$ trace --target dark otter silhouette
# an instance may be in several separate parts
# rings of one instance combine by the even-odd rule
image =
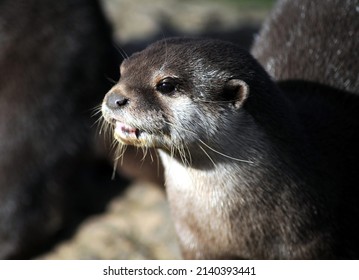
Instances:
[[[101,93],[111,86],[106,77],[114,78],[115,68],[118,61],[111,40],[111,32],[102,14],[99,4],[94,0],[74,0],[50,2],[45,0],[36,0],[22,1],[5,0],[0,2],[0,202],[0,258],[27,258],[34,254],[66,225],[73,223],[75,217],[101,207],[104,194],[108,188],[100,179],[102,175],[107,169],[99,162],[93,148],[95,128],[93,124],[95,119],[91,118],[94,106],[100,103]],[[111,171],[105,175],[108,181],[111,176]]]
[[[359,98],[352,94],[318,83],[291,80],[275,83],[256,60],[249,53],[233,44],[221,41],[205,39],[171,38],[154,43],[144,50],[131,56],[122,63],[120,80],[105,97],[102,111],[107,122],[115,126],[114,135],[121,144],[158,148],[165,168],[167,193],[184,258],[224,259],[228,258],[275,259],[359,258],[358,187],[357,159],[359,154]]]
[[[316,82],[351,92],[359,93],[359,65],[357,61],[359,54],[359,0],[344,1],[338,0],[317,1],[303,0],[296,1],[280,0],[277,4],[263,26],[259,35],[256,39],[252,51],[253,55],[264,67],[271,76],[278,80],[289,79],[303,80]]]

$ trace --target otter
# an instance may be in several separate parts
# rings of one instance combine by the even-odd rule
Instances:
[[[99,154],[95,143],[96,129],[94,125],[93,108],[103,100],[102,92],[109,90],[113,84],[108,81],[107,77],[116,78],[119,60],[117,52],[113,46],[110,28],[102,12],[99,1],[93,0],[70,0],[51,2],[44,0],[5,0],[0,2],[0,133],[0,259],[24,259],[33,257],[45,250],[86,215],[98,211],[115,191],[115,184],[108,184],[112,168],[106,161],[105,156]],[[117,185],[116,190],[122,189]]]
[[[265,22],[253,45],[251,52],[256,59],[263,65],[268,73],[277,80],[284,80],[291,79],[311,81],[328,85],[357,94],[359,90],[359,65],[357,61],[359,54],[358,42],[359,34],[359,1],[355,0],[343,1],[339,0],[317,1],[304,0],[294,1],[282,0],[277,2],[272,12]]]
[[[359,196],[357,166],[359,131],[359,100],[357,96],[341,90],[313,82],[284,81],[280,84],[273,81],[260,64],[246,51],[229,42],[196,38],[169,38],[154,43],[141,52],[135,53],[120,65],[121,79],[105,96],[102,107],[103,117],[113,129],[113,133],[119,144],[158,149],[165,169],[166,190],[184,258],[193,259],[314,259],[359,258],[358,200]]]

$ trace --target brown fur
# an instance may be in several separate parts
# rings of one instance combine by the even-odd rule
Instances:
[[[94,126],[93,109],[100,101],[102,92],[107,90],[110,86],[106,76],[113,78],[113,67],[117,67],[116,57],[111,40],[111,31],[102,15],[99,3],[94,0],[49,1],[45,0],[0,0],[0,200],[0,258],[28,258],[49,244],[60,231],[76,222],[78,218],[90,209],[101,207],[102,194],[108,190],[101,178],[103,171],[93,147],[96,130]],[[112,169],[105,179],[110,180]],[[93,193],[95,198],[96,204],[91,201]]]
[[[203,39],[173,38],[154,43],[143,51],[133,55],[121,64],[121,79],[105,97],[102,108],[105,119],[117,127],[115,136],[121,144],[159,148],[165,171],[167,193],[184,257],[200,259],[224,259],[228,258],[277,259],[354,258],[359,257],[358,227],[356,221],[359,217],[357,204],[358,192],[355,160],[359,153],[355,143],[359,140],[358,99],[338,90],[318,84],[303,82],[299,85],[289,81],[285,84],[275,84],[258,63],[245,51],[230,43]],[[328,121],[334,125],[334,129],[327,126]]]
[[[359,0],[344,1],[340,0],[329,0],[321,1],[301,0],[297,1],[287,0],[282,0],[277,3],[270,17],[266,21],[259,35],[256,39],[252,51],[253,55],[264,67],[269,74],[277,80],[286,80],[291,79],[311,81],[332,86],[344,90],[355,93],[359,93],[359,65],[358,61],[359,53],[358,43],[359,33]]]

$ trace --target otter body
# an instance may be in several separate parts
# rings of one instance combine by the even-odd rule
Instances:
[[[96,208],[99,204],[99,187],[94,183],[101,179],[102,173],[94,146],[95,130],[91,117],[94,108],[101,100],[101,92],[108,90],[111,84],[105,79],[117,70],[116,52],[113,48],[110,29],[96,0],[72,0],[51,2],[46,0],[34,0],[22,1],[5,0],[0,2],[0,198],[0,259],[9,258],[29,258],[45,248],[63,228],[76,223],[77,218],[88,211],[92,192],[96,194]],[[102,183],[101,190],[105,189]]]
[[[353,0],[344,1],[340,0],[313,1],[309,0],[294,1],[290,0],[280,0],[275,6],[272,13],[265,22],[255,41],[251,52],[271,76],[278,80],[294,79],[317,82],[322,84],[329,85],[347,91],[355,93],[359,93],[359,64],[357,63],[359,55],[359,0]]]
[[[184,258],[217,259],[235,258],[272,259],[359,258],[358,230],[358,177],[356,170],[356,159],[359,154],[356,144],[359,139],[359,100],[355,95],[315,83],[290,81],[275,84],[256,60],[245,51],[230,43],[213,40],[174,38],[154,43],[142,52],[135,54],[121,64],[121,79],[105,97],[102,109],[106,121],[114,126],[114,135],[121,145],[159,148],[165,171],[167,193]]]

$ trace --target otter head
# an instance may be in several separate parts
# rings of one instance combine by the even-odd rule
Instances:
[[[255,61],[250,55],[233,44],[215,40],[199,39],[173,38],[156,42],[144,50],[124,60],[120,67],[121,77],[119,81],[105,96],[102,107],[102,112],[106,121],[114,126],[114,137],[122,144],[143,147],[155,147],[171,152],[178,152],[184,156],[187,152],[191,155],[198,152],[201,144],[216,149],[216,143],[220,142],[222,137],[233,137],[238,125],[238,118],[249,94],[249,90],[254,82],[256,73],[251,67]],[[236,120],[231,123],[231,119]]]

